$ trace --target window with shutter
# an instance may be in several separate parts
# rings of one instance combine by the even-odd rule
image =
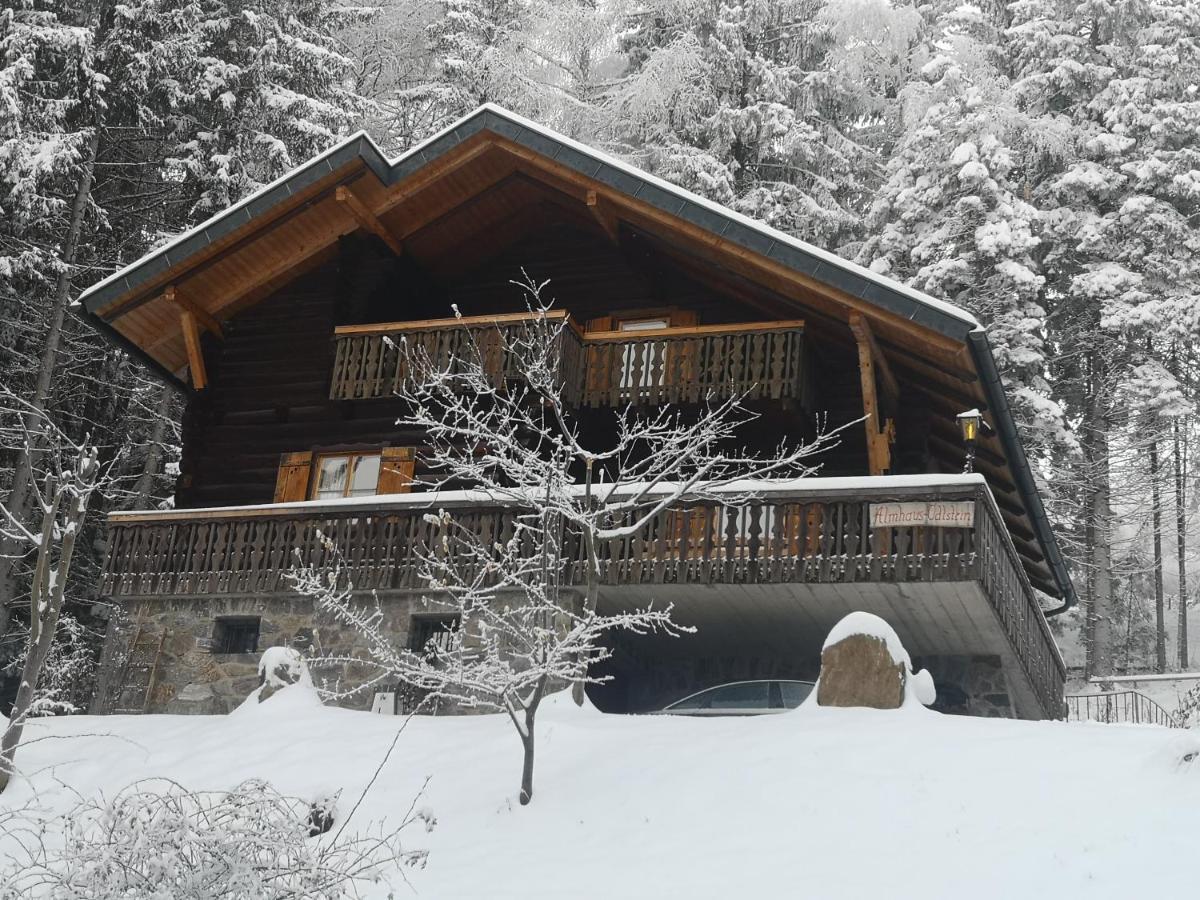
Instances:
[[[289,502],[310,499],[333,499],[347,497],[360,497],[409,492],[414,479],[415,455],[413,447],[388,447],[380,451],[331,453],[294,452],[282,454],[277,476],[275,502]]]
[[[312,463],[312,452],[294,452],[282,454],[278,471],[274,499],[276,503],[302,501],[308,498],[308,494]]]
[[[413,447],[389,447],[382,450],[382,460],[377,493],[382,494],[410,493],[415,473],[415,453]]]

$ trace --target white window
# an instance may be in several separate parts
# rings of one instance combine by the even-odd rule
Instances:
[[[382,458],[379,453],[367,454],[349,454],[325,455],[318,458],[318,469],[313,488],[313,499],[369,496],[376,495]]]

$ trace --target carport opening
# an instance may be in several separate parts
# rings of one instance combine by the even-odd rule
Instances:
[[[798,646],[795,653],[779,652],[765,643],[756,646],[752,643],[729,647],[727,652],[714,653],[691,634],[675,638],[652,635],[609,635],[607,646],[612,656],[593,667],[592,675],[608,678],[603,683],[588,685],[587,695],[595,707],[605,713],[626,714],[653,712],[696,692],[730,682],[766,679],[814,680],[819,671],[819,654]]]

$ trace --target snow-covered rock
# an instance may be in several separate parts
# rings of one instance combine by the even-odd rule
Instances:
[[[936,700],[936,691],[931,675],[923,670],[914,674],[911,659],[895,631],[882,617],[859,611],[848,614],[832,628],[823,645],[821,671],[816,693],[818,705],[836,707],[866,707],[878,709],[895,709],[904,706],[929,706]]]

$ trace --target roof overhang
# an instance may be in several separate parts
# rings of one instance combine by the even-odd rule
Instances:
[[[87,320],[180,388],[188,356],[178,308],[181,303],[216,326],[332,254],[340,237],[375,224],[399,241],[453,208],[454,194],[482,190],[513,173],[532,174],[566,194],[644,229],[667,229],[685,235],[692,245],[725,261],[733,271],[766,284],[777,294],[804,295],[806,305],[828,303],[830,314],[861,313],[891,346],[902,347],[910,335],[919,333],[933,365],[966,372],[995,429],[999,445],[1044,558],[1065,609],[1074,604],[1073,588],[1014,425],[985,331],[971,314],[734,212],[500,108],[487,104],[391,162],[365,133],[356,134],[297,169],[85,291],[78,301]]]

